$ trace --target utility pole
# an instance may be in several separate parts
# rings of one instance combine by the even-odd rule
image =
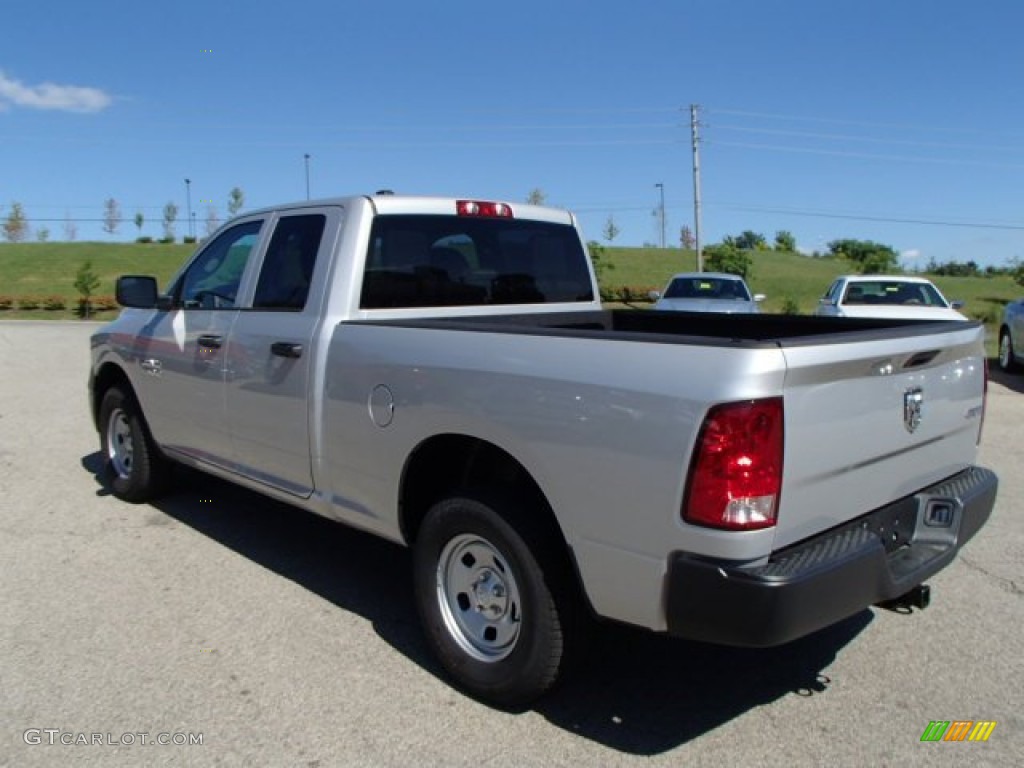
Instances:
[[[659,189],[660,193],[660,206],[659,210],[660,232],[660,245],[663,250],[666,246],[666,220],[665,213],[664,190],[664,183],[656,183],[655,187]]]
[[[185,178],[187,205],[187,211],[186,211],[189,228],[189,236],[194,237],[193,226],[193,222],[191,206],[191,202],[190,189],[191,181],[189,178]]]
[[[306,196],[306,200],[310,199],[309,172],[309,164],[310,154],[306,153],[304,154],[305,168]]]
[[[694,201],[694,233],[697,265],[696,266],[698,272],[703,272],[703,261],[701,237],[701,193],[699,155],[698,114],[699,105],[690,104],[691,118],[692,149],[693,169]]]

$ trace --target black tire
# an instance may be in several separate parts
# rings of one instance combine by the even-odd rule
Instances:
[[[459,687],[483,702],[505,708],[519,708],[538,698],[554,685],[573,653],[580,634],[581,601],[572,583],[569,565],[552,528],[538,524],[534,509],[517,510],[508,502],[491,499],[480,493],[442,500],[429,511],[421,527],[414,549],[414,586],[417,606],[429,646]]]
[[[121,499],[134,503],[145,502],[157,496],[165,489],[170,470],[168,461],[160,454],[151,437],[140,408],[134,396],[114,386],[104,394],[100,407],[99,420],[101,450],[104,461],[104,473],[114,494]]]
[[[1014,373],[1021,370],[1021,365],[1015,360],[1013,352],[1013,346],[1009,330],[1004,327],[1000,334],[998,356],[998,363],[1001,370],[1008,373]]]

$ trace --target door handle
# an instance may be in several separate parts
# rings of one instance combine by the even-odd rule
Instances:
[[[274,342],[271,346],[271,353],[277,356],[288,358],[300,358],[303,352],[303,344],[288,342]]]
[[[217,335],[200,335],[197,339],[198,346],[206,348],[215,349],[221,348],[222,343],[222,337]]]

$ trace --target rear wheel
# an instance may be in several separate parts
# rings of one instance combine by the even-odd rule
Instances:
[[[517,510],[510,504],[475,495],[449,498],[435,505],[425,517],[415,546],[414,583],[417,606],[429,644],[446,670],[465,691],[485,702],[504,707],[519,707],[542,695],[555,683],[569,656],[580,606],[567,580],[567,569],[549,532],[523,518],[536,510]]]
[[[1001,369],[1006,372],[1015,372],[1019,370],[1021,366],[1014,358],[1012,341],[1009,330],[1004,328],[1000,335],[998,362]]]
[[[105,462],[105,474],[115,495],[129,502],[144,502],[157,495],[164,489],[169,471],[168,462],[158,451],[150,435],[139,407],[133,396],[115,386],[106,392],[101,402],[99,419],[101,448]]]

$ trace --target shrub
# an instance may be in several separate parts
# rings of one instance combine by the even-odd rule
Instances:
[[[968,312],[965,311],[971,318],[982,322],[989,325],[994,325],[998,324],[1001,318],[1001,310],[997,307],[990,304],[985,309],[974,309]]]
[[[609,286],[600,288],[600,297],[602,301],[610,302],[633,303],[651,303],[650,292],[658,289],[648,286]]]
[[[4,295],[0,295],[0,311],[4,311],[13,309],[14,304],[14,298],[10,296]]]
[[[149,236],[141,236],[136,238],[135,243],[153,243],[154,241],[153,237]]]
[[[157,243],[164,244],[170,244],[175,242],[175,236],[166,236],[159,239]]]
[[[43,308],[49,311],[65,310],[67,303],[65,297],[57,295],[50,295],[43,298]]]
[[[119,306],[114,296],[110,295],[92,297],[92,304],[95,311],[107,311],[119,309]]]
[[[18,297],[17,303],[20,310],[34,310],[40,308],[43,302],[41,298],[37,296],[24,296]]]
[[[183,243],[188,244],[195,244],[197,241],[197,237],[189,235],[183,237]]]
[[[795,315],[800,314],[800,307],[798,302],[791,297],[787,296],[783,301],[781,310],[783,314],[790,315]]]

